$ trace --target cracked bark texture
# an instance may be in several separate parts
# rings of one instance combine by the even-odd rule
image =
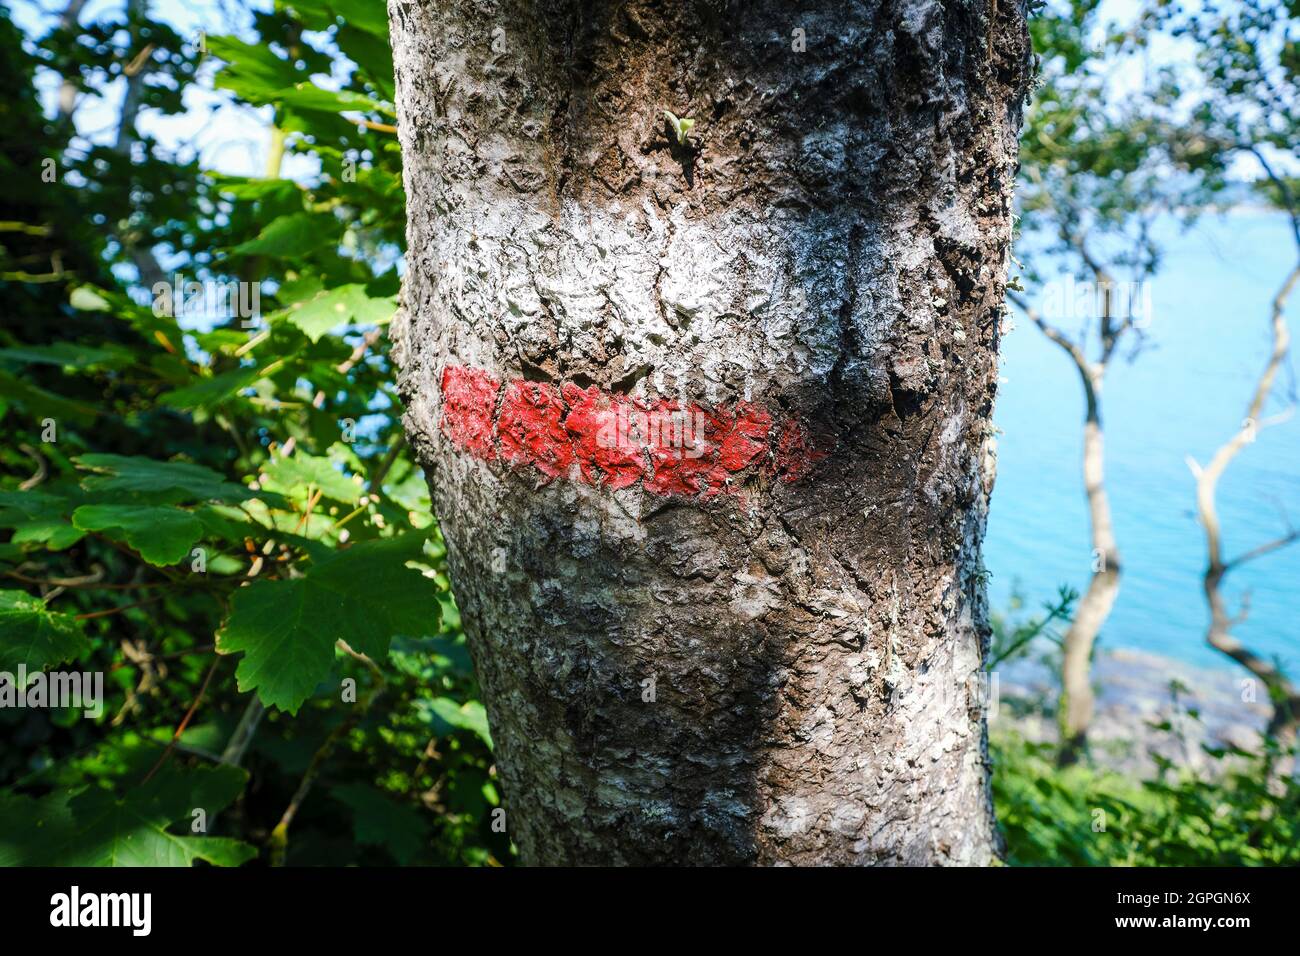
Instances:
[[[796,12],[776,2],[389,2],[409,214],[405,303],[393,328],[408,434],[427,473],[497,750],[510,832],[525,862],[585,864],[988,864],[996,855],[979,678],[988,629],[980,550],[992,477],[991,417],[1011,222],[1011,185],[1030,56],[1023,2],[812,2]],[[441,430],[441,374],[454,364],[484,369],[502,381],[519,378],[713,406],[748,401],[809,423],[828,455],[797,483],[755,467],[733,476],[735,494],[672,498],[557,479],[462,453]],[[698,121],[684,145],[671,134],[662,110]]]

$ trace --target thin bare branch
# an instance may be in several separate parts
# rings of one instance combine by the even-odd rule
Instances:
[[[1198,514],[1206,535],[1207,565],[1203,580],[1203,588],[1211,614],[1206,640],[1210,645],[1238,663],[1264,683],[1270,694],[1275,709],[1267,731],[1285,747],[1293,744],[1300,721],[1300,690],[1271,662],[1253,653],[1231,634],[1232,630],[1245,619],[1248,604],[1243,603],[1242,613],[1234,617],[1229,613],[1221,588],[1224,577],[1232,568],[1291,543],[1300,536],[1293,530],[1230,561],[1225,561],[1222,555],[1222,534],[1216,504],[1217,483],[1229,465],[1245,446],[1253,440],[1260,426],[1260,417],[1289,349],[1289,333],[1285,320],[1285,305],[1300,278],[1299,263],[1287,276],[1273,299],[1270,316],[1273,344],[1269,357],[1252,394],[1242,427],[1217,450],[1206,466],[1192,471],[1196,475]],[[1300,231],[1296,242],[1300,248]]]

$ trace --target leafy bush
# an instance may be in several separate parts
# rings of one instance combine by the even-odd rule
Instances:
[[[135,9],[48,33],[29,49],[0,12],[0,44],[8,88],[0,178],[9,221],[0,230],[0,619],[0,671],[72,670],[105,675],[107,707],[96,717],[71,709],[0,707],[0,863],[244,863],[490,864],[511,860],[511,844],[492,813],[500,805],[487,730],[424,481],[404,443],[384,327],[394,314],[405,231],[400,155],[392,122],[392,67],[383,6],[364,0],[313,0],[254,16],[254,37],[183,38]],[[50,69],[90,98],[114,103],[112,90],[133,82],[142,110],[178,114],[186,85],[205,82],[204,56],[221,60],[214,87],[270,119],[264,176],[224,176],[162,149],[124,110],[117,139],[80,136],[68,116],[44,116],[33,91],[36,73]],[[285,156],[320,172],[291,179],[281,174]]]
[[[1201,780],[1164,762],[1157,780],[1138,781],[1084,764],[1057,768],[1055,747],[1010,734],[995,736],[990,747],[994,761],[993,787],[996,812],[1007,846],[1007,861],[1013,865],[1124,866],[1227,866],[1300,864],[1300,785],[1288,777],[1270,783],[1277,754],[1252,755],[1241,751],[1206,750],[1215,761],[1216,771]]]

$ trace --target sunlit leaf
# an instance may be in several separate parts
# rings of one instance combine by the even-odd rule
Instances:
[[[334,658],[334,643],[339,640],[375,659],[386,655],[392,637],[436,632],[439,620],[436,583],[405,564],[421,559],[424,539],[419,533],[358,544],[313,564],[300,579],[258,580],[234,593],[230,616],[217,638],[220,653],[245,653],[236,671],[241,691],[256,690],[263,703],[294,713],[329,675]]]

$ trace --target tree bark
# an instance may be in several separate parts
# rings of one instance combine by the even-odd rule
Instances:
[[[1080,369],[1084,382],[1087,409],[1084,427],[1083,458],[1084,485],[1089,508],[1092,547],[1093,571],[1088,587],[1076,608],[1074,617],[1064,637],[1060,713],[1061,742],[1058,761],[1062,765],[1074,764],[1084,753],[1095,704],[1091,675],[1093,649],[1097,638],[1117,599],[1120,586],[1121,560],[1114,530],[1104,476],[1104,435],[1100,416],[1099,399],[1104,365],[1091,369],[1085,366]]]
[[[1122,566],[1105,481],[1105,448],[1101,409],[1101,392],[1108,364],[1125,332],[1133,328],[1131,315],[1117,323],[1111,309],[1111,293],[1107,291],[1099,330],[1100,360],[1094,364],[1086,354],[1086,341],[1075,342],[1051,323],[1023,297],[1010,292],[1008,296],[1050,340],[1071,358],[1079,374],[1085,401],[1082,455],[1084,487],[1088,504],[1092,551],[1092,575],[1063,640],[1060,698],[1058,704],[1060,739],[1057,762],[1063,767],[1077,763],[1086,751],[1088,731],[1094,714],[1095,702],[1091,677],[1093,652],[1096,641],[1118,598]],[[1096,278],[1099,288],[1114,289],[1113,278],[1090,253],[1083,238],[1063,223],[1060,236],[1075,249]]]
[[[525,862],[577,864],[988,863],[996,856],[980,676],[988,629],[980,549],[992,476],[990,423],[1011,224],[1011,186],[1030,57],[1023,2],[813,2],[797,13],[773,2],[390,2],[409,217],[405,303],[393,328],[408,434],[427,473],[499,758],[510,832]],[[696,122],[682,138],[663,112]]]

